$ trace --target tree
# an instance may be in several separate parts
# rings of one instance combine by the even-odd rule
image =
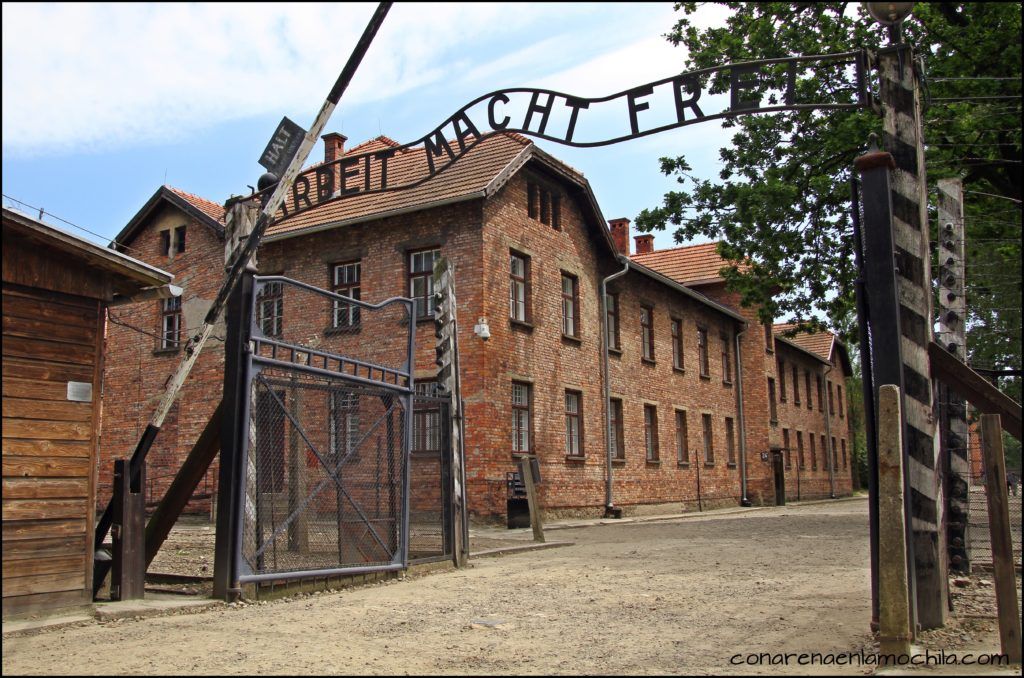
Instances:
[[[676,178],[681,188],[666,195],[662,205],[642,211],[635,221],[641,232],[673,226],[677,243],[699,236],[720,240],[718,253],[731,263],[722,273],[746,306],[759,306],[762,322],[787,317],[809,329],[823,325],[822,316],[850,343],[857,329],[852,319],[855,270],[848,215],[852,164],[872,132],[881,134],[881,119],[869,110],[839,110],[739,116],[725,123],[736,130],[730,146],[719,151],[724,165],[716,180],[698,178],[684,156],[661,158],[661,171]],[[924,123],[928,180],[958,176],[978,199],[968,203],[968,279],[980,286],[1001,284],[1009,296],[976,311],[968,344],[983,361],[1020,368],[1021,30],[1021,3],[917,3],[914,15],[904,23],[905,38],[923,58],[927,84]],[[729,3],[724,3],[732,12],[725,27],[700,29],[690,22],[698,3],[677,3],[682,15],[666,38],[686,48],[685,71],[740,61],[874,49],[887,42],[885,31],[866,16],[859,3]],[[852,74],[824,69],[796,83],[802,100],[854,102]],[[989,281],[978,259],[986,257],[998,240],[997,260],[1016,266],[1016,293],[1004,271]],[[728,76],[711,77],[710,93],[727,92]],[[971,217],[998,211],[1000,218],[988,217],[983,227]],[[765,76],[780,83],[785,71],[781,68]],[[985,198],[981,192],[1011,199]],[[971,238],[980,239],[972,254]]]

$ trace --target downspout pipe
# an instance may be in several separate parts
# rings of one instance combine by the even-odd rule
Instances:
[[[825,418],[826,440],[826,450],[829,473],[830,489],[830,498],[835,499],[835,479],[834,456],[835,452],[832,448],[832,439],[830,426],[831,412],[831,408],[827,406],[823,407]],[[828,382],[827,377],[833,369],[833,365],[828,365],[827,369],[823,373],[824,387],[827,392],[828,389]]]
[[[613,467],[612,456],[613,434],[611,416],[609,354],[610,340],[610,329],[608,325],[607,290],[608,283],[626,274],[630,267],[629,258],[620,255],[616,258],[624,265],[623,269],[602,279],[600,289],[601,298],[602,354],[602,368],[604,387],[604,403],[606,443],[605,517],[614,516],[613,491]]]
[[[748,488],[746,458],[746,432],[743,399],[743,379],[741,339],[748,327],[744,325],[734,336],[735,350],[735,363],[737,390],[736,394],[739,435],[739,455],[741,490],[741,496],[740,505],[746,507],[752,506],[748,496]]]

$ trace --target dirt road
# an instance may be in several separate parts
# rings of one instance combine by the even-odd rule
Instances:
[[[551,537],[575,541],[574,546],[493,559],[474,560],[469,569],[437,573],[366,588],[199,613],[84,625],[4,638],[3,673],[284,674],[495,674],[780,673],[779,667],[730,666],[730,657],[738,653],[854,651],[870,644],[868,625],[870,609],[866,501],[844,501],[666,522],[592,527],[554,532]],[[865,669],[845,667],[834,672],[865,673]],[[790,666],[780,672],[796,673],[800,668]]]

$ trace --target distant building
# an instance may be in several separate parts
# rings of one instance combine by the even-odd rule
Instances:
[[[273,224],[258,252],[258,268],[374,303],[396,295],[420,298],[416,382],[427,390],[435,378],[426,273],[438,255],[455,264],[466,424],[467,481],[470,510],[479,515],[499,515],[505,512],[506,473],[514,469],[513,452],[532,452],[541,458],[540,502],[550,514],[599,514],[606,503],[607,431],[611,426],[612,501],[630,511],[734,505],[742,499],[744,470],[752,503],[776,501],[770,452],[804,445],[805,468],[785,469],[784,487],[790,499],[850,493],[849,436],[843,385],[850,366],[843,346],[832,336],[777,338],[771,327],[763,331],[751,310],[741,309],[717,272],[724,265],[711,244],[652,252],[652,236],[638,236],[638,253],[630,257],[628,219],[605,220],[585,177],[517,134],[502,134],[481,141],[450,167],[414,189],[359,195],[321,205]],[[123,320],[160,338],[147,337],[122,326],[112,326],[108,358],[110,424],[104,438],[104,457],[121,456],[137,442],[167,377],[178,362],[185,329],[197,328],[223,277],[224,210],[213,202],[163,186],[118,236],[115,245],[174,272],[185,290],[180,308],[148,302],[123,309]],[[224,345],[209,343],[151,454],[150,477],[158,498],[220,399]],[[360,341],[360,327],[350,319],[312,318],[282,297],[266,330],[282,334],[318,324],[325,346],[343,353],[346,342]],[[346,151],[341,134],[325,135],[325,163],[344,155],[399,146],[383,135]],[[437,438],[415,430],[414,466],[438,464]],[[391,158],[388,172],[399,177],[422,165],[422,150],[405,150]],[[798,369],[801,406],[791,403],[792,383],[778,384],[780,360],[787,375]],[[472,331],[480,317],[488,322],[491,338],[485,342]],[[212,468],[198,493],[208,496],[214,492],[216,470]],[[775,422],[768,419],[771,382],[776,379]],[[608,298],[601,299],[601,280],[625,271],[608,282]],[[832,392],[834,405],[826,412],[821,397]],[[610,403],[604,401],[606,354]],[[603,346],[606,322],[611,345]]]

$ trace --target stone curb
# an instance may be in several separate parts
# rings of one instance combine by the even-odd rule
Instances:
[[[497,557],[533,551],[549,549],[561,547],[572,546],[576,542],[562,541],[555,541],[553,542],[544,542],[530,543],[519,546],[512,546],[502,547],[475,552],[470,552],[470,560],[478,558]]]

